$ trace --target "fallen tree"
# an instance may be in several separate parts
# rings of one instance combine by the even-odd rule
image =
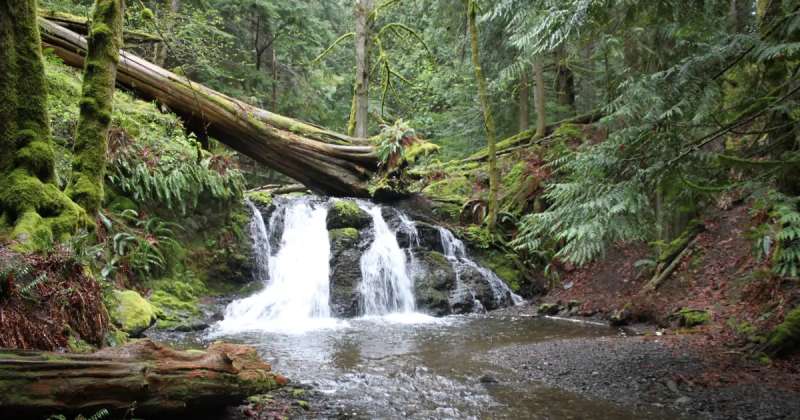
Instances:
[[[135,55],[121,51],[116,81],[145,98],[159,101],[184,119],[188,127],[201,136],[212,136],[235,150],[288,176],[316,191],[331,195],[365,197],[370,195],[366,185],[378,167],[378,157],[368,139],[354,138],[260,109],[220,93],[155,65]],[[50,48],[68,65],[83,68],[87,45],[84,36],[41,17],[39,23],[43,43]]]
[[[131,414],[135,417],[174,417],[176,413],[199,413],[208,414],[209,410],[239,403],[248,396],[267,392],[287,383],[287,379],[272,372],[269,364],[263,361],[252,347],[218,342],[210,345],[206,351],[178,351],[148,340],[138,340],[122,347],[107,348],[92,354],[67,354],[13,350],[0,350],[0,418],[17,418],[57,413],[90,415],[103,408],[117,414]]]

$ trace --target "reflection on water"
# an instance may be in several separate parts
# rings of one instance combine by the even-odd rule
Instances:
[[[424,323],[393,322],[391,318],[354,319],[338,328],[317,330],[299,334],[283,334],[271,332],[243,332],[232,335],[213,337],[253,344],[276,370],[296,381],[312,384],[340,404],[342,413],[367,418],[544,418],[561,419],[596,418],[633,419],[641,416],[604,402],[588,400],[575,395],[528,382],[515,366],[505,366],[502,361],[486,357],[491,350],[513,345],[576,337],[595,337],[613,334],[613,329],[544,319],[521,317],[490,316],[430,318]]]

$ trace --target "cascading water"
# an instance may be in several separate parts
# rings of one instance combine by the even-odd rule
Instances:
[[[251,226],[259,270],[264,270],[264,264],[269,268],[267,277],[264,289],[253,296],[232,302],[226,309],[224,318],[217,326],[223,332],[250,330],[302,331],[313,328],[335,325],[335,321],[330,317],[329,296],[329,265],[330,247],[326,225],[327,207],[322,203],[315,203],[306,199],[298,199],[286,205],[280,247],[275,255],[271,254],[269,240],[277,223],[271,223],[268,230],[261,215],[254,205],[254,220]]]
[[[383,315],[391,313],[414,313],[415,307],[413,288],[413,283],[409,271],[408,260],[406,254],[400,247],[397,241],[396,235],[389,227],[383,217],[380,207],[360,202],[359,207],[371,216],[373,221],[374,239],[371,245],[362,256],[360,262],[362,278],[359,288],[362,298],[362,305],[363,315]]]
[[[259,209],[247,198],[245,201],[252,214],[251,220],[249,225],[250,235],[253,241],[253,250],[255,262],[255,280],[261,283],[267,284],[269,277],[269,259],[272,253],[269,239],[269,235],[262,215]]]
[[[461,272],[466,266],[477,270],[490,286],[496,302],[502,301],[504,296],[509,296],[515,305],[520,305],[523,301],[522,297],[512,292],[506,284],[492,271],[479,265],[468,257],[464,243],[453,235],[453,233],[447,229],[442,227],[438,227],[439,232],[445,257],[450,261],[457,276],[457,281],[460,281],[460,276]]]

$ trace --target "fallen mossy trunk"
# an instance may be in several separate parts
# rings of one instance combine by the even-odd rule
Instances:
[[[201,136],[210,135],[234,149],[300,182],[316,191],[339,196],[369,196],[368,183],[378,166],[378,159],[373,146],[367,139],[357,139],[263,110],[227,96],[168,71],[132,54],[121,51],[116,81],[144,97],[157,100],[185,119],[187,125]],[[69,65],[83,68],[87,45],[85,37],[40,17],[39,24],[42,31],[42,41]]]
[[[211,410],[239,403],[248,396],[270,391],[287,383],[287,379],[271,371],[271,366],[259,357],[254,348],[243,345],[218,342],[210,345],[207,350],[178,351],[149,340],[139,340],[122,347],[109,348],[92,354],[66,354],[12,350],[0,350],[0,418],[32,417],[55,413],[70,414],[91,414],[104,408],[117,415],[128,413],[135,417],[175,418],[176,413],[183,415],[194,413],[208,414]]]

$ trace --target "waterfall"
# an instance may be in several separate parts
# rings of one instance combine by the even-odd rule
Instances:
[[[492,271],[479,265],[474,261],[468,257],[464,243],[453,235],[453,233],[444,227],[438,227],[445,257],[450,261],[456,274],[456,280],[460,282],[460,273],[463,268],[470,267],[478,271],[491,287],[493,296],[496,301],[501,301],[506,294],[510,295],[512,300],[515,305],[520,305],[523,301],[522,297],[512,292],[506,284]]]
[[[374,239],[371,245],[362,256],[360,260],[362,279],[359,289],[362,297],[362,310],[364,315],[382,315],[392,313],[412,313],[415,309],[413,289],[413,281],[410,276],[406,254],[400,247],[397,241],[396,235],[389,227],[383,217],[380,206],[359,202],[359,207],[370,215],[373,221]]]
[[[244,201],[251,211],[252,215],[249,227],[250,235],[253,242],[253,249],[255,264],[255,280],[262,283],[266,284],[269,278],[269,260],[271,253],[270,237],[265,224],[261,212],[248,198]]]
[[[260,280],[265,281],[265,288],[255,295],[232,302],[226,309],[224,319],[218,324],[221,331],[228,332],[257,329],[262,330],[300,331],[335,324],[330,317],[329,298],[329,265],[330,247],[326,225],[327,207],[321,203],[314,203],[309,199],[299,199],[286,204],[279,249],[273,256],[268,242],[278,223],[270,223],[269,227],[264,226],[260,213],[256,209],[251,227],[256,254],[257,274]],[[263,271],[269,272],[266,279],[261,278]]]

